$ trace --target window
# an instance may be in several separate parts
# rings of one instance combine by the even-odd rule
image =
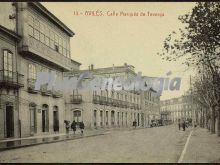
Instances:
[[[31,16],[28,17],[29,29],[29,35],[33,37],[34,35],[34,18]]]
[[[41,22],[40,27],[40,41],[43,43],[45,43],[45,34],[44,36],[45,32],[44,31],[45,27]]]
[[[111,97],[114,98],[114,91],[111,92]]]
[[[55,33],[55,42],[54,43],[55,47],[55,51],[59,52],[59,43],[58,45],[59,40],[57,35]]]
[[[63,46],[63,41],[61,37],[59,39],[59,53],[63,54],[63,50],[61,49],[63,49],[62,44]]]
[[[29,70],[28,74],[29,72],[29,79],[34,79],[35,81],[36,77],[36,66],[33,64],[29,64],[29,68],[28,66]]]
[[[51,29],[50,32],[50,47],[53,49],[55,49],[54,40],[55,36],[54,38],[54,33]]]
[[[38,30],[34,29],[34,38],[38,40],[40,40],[40,32]]]
[[[45,29],[45,44],[48,46],[50,46],[49,35],[49,28],[47,26]]]
[[[34,38],[38,40],[40,40],[40,33],[39,28],[40,30],[40,24],[38,20],[36,18],[34,21]]]
[[[4,76],[6,76],[12,78],[12,73],[13,69],[12,65],[13,67],[12,62],[12,53],[8,50],[4,50],[3,53],[3,57],[4,63],[3,64],[4,72]]]
[[[55,51],[59,52],[59,49],[58,45],[55,45]]]
[[[68,38],[63,38],[57,34],[52,30],[51,30],[50,26],[41,22],[37,19],[29,15],[28,18],[28,25],[29,23],[28,30],[28,34],[51,48],[52,49],[66,57],[70,58],[70,47]]]
[[[29,25],[29,35],[33,37],[34,35],[34,28],[33,27]]]

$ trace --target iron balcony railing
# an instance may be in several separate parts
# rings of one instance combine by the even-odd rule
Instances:
[[[15,72],[7,70],[0,70],[0,86],[1,86],[5,87],[4,86],[17,88],[24,87],[24,75],[20,74],[17,72]]]
[[[107,97],[101,96],[100,97],[100,104],[103,105],[107,105]]]
[[[63,96],[62,92],[60,91],[52,91],[52,94],[54,98],[59,98]]]
[[[47,89],[47,85],[45,84],[46,85],[42,85],[40,90],[42,95],[45,96],[51,96],[52,95],[52,91]]]
[[[131,109],[135,109],[135,104],[134,103],[130,103],[130,107]]]
[[[71,95],[71,103],[76,104],[78,104],[82,103],[82,95],[78,95],[80,94],[76,95]]]
[[[93,95],[93,103],[95,104],[99,104],[100,98],[101,97],[97,95]]]
[[[113,104],[113,99],[111,98],[107,98],[107,104],[108,106],[112,106]]]
[[[35,84],[36,80],[34,79],[28,79],[27,82],[28,92],[32,93],[36,93],[39,91],[35,90]]]

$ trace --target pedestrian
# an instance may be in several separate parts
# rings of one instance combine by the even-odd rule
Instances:
[[[65,126],[66,128],[66,132],[68,135],[69,131],[69,126],[70,128],[69,123],[69,121],[68,120],[64,120]]]
[[[183,131],[185,131],[186,124],[184,120],[182,126],[183,127]]]
[[[75,135],[76,127],[76,123],[74,119],[71,125],[71,127]]]
[[[133,123],[133,126],[136,128],[137,125],[136,118]]]
[[[81,122],[80,122],[79,126],[81,131],[81,135],[83,135],[84,125],[83,121]]]
[[[178,123],[179,129],[180,131],[181,125],[180,118],[179,120],[178,118]]]

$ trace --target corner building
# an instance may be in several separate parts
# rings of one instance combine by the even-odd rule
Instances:
[[[70,39],[75,34],[70,29],[38,2],[18,2],[12,3],[8,2],[6,3],[2,3],[0,9],[2,15],[0,17],[1,21],[0,32],[1,65],[0,78],[1,91],[0,100],[1,105],[0,110],[0,139],[24,137],[47,134],[59,133],[63,133],[65,130],[64,122],[65,118],[65,103],[63,93],[60,91],[48,91],[46,87],[43,86],[39,91],[34,90],[34,86],[36,79],[37,72],[44,71],[48,72],[55,71],[58,77],[62,78],[64,72],[79,69],[80,63],[77,62],[71,59],[70,44]]]
[[[86,128],[104,128],[127,127],[131,127],[134,120],[137,120],[137,127],[144,127],[149,126],[150,122],[151,115],[156,115],[152,107],[154,104],[159,105],[159,96],[151,95],[153,91],[128,91],[122,90],[118,91],[110,90],[82,90],[80,91],[75,89],[70,97],[66,99],[66,119],[70,121],[74,120],[77,122],[84,121]],[[81,70],[78,72],[69,72],[70,75],[79,75],[84,72],[88,71],[92,72],[94,77],[114,78],[121,77],[125,79],[129,77],[133,77],[137,75],[134,70],[134,66],[125,64],[122,66],[116,66],[104,68],[100,68],[94,69],[93,65],[87,70]],[[158,106],[154,106],[158,109],[158,116],[159,112]],[[148,104],[152,105],[151,108]]]

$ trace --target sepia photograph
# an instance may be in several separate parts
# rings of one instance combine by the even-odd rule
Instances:
[[[133,2],[63,2],[8,1],[0,3],[0,164],[5,163],[220,163],[220,2],[182,2],[177,1]]]

